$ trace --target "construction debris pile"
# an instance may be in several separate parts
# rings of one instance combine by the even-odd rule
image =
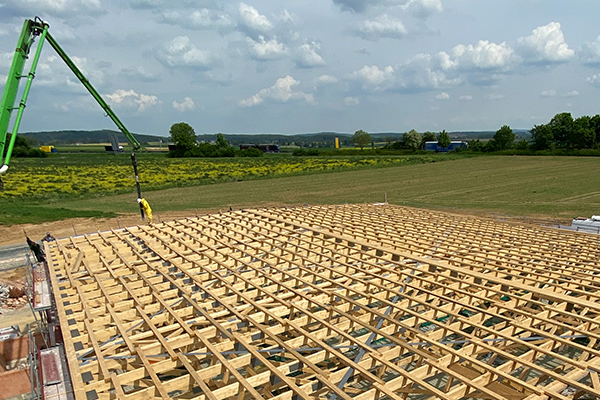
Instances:
[[[0,281],[0,309],[19,309],[23,307],[27,304],[27,300],[23,286],[23,284],[18,282],[14,283],[9,283]]]
[[[439,399],[600,399],[600,265],[600,244],[596,235],[385,205],[347,205],[237,211],[68,238],[46,244],[51,279],[75,395],[77,400],[169,398],[185,400],[224,399]]]

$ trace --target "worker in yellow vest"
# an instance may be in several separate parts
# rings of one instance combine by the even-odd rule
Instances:
[[[145,198],[138,198],[137,200],[144,212],[147,217],[148,223],[152,225],[152,210],[149,204]]]

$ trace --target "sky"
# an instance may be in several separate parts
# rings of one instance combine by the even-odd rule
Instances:
[[[549,121],[556,113],[571,112],[574,117],[597,114],[600,91],[600,1],[594,0],[297,0],[27,0],[0,0],[0,91],[3,87],[24,20],[38,16],[51,25],[49,31],[132,132],[166,136],[172,123],[187,122],[199,133],[302,133],[330,131],[351,133],[359,129],[374,132],[498,130],[504,124],[520,130]],[[21,131],[114,129],[114,125],[49,46],[45,45],[21,126]]]

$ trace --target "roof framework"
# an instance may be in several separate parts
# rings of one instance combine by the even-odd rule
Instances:
[[[516,399],[600,399],[600,355],[599,236],[388,205],[347,205],[237,211],[68,238],[47,245],[50,273],[76,399],[260,399]]]

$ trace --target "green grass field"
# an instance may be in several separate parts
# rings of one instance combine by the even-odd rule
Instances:
[[[175,188],[153,191],[146,191],[144,195],[157,213],[169,211],[193,211],[197,209],[242,208],[275,205],[329,204],[383,201],[386,193],[389,203],[434,208],[444,207],[467,210],[567,220],[577,216],[587,216],[600,213],[600,191],[597,186],[600,158],[586,157],[537,157],[484,156],[450,159],[446,161],[359,170],[323,173]],[[133,187],[131,193],[91,198],[66,198],[59,201],[37,204],[24,199],[18,203],[1,200],[3,210],[14,210],[13,218],[0,214],[0,222],[6,224],[82,216],[110,216],[121,213],[134,213],[138,210]],[[22,215],[17,209],[25,210],[26,215]]]

